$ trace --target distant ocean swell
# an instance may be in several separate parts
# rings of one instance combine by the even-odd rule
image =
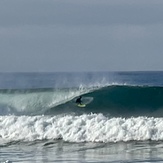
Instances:
[[[77,113],[81,114],[86,113],[86,114],[93,113],[104,113],[112,117],[117,116],[115,117],[123,116],[121,117],[140,116],[146,116],[163,117],[163,87],[143,86],[116,85],[109,86],[100,88],[84,88],[80,89],[78,88],[56,89],[47,88],[43,89],[38,89],[16,90],[0,90],[0,115],[39,115],[45,114],[51,115],[66,114]],[[84,97],[93,97],[93,101],[84,108],[80,108],[76,106],[76,105],[73,99],[81,95]]]

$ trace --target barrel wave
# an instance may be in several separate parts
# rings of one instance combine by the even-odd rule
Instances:
[[[92,96],[95,100],[89,106],[90,110],[93,111],[94,109],[98,112],[108,113],[113,116],[154,116],[158,117],[159,116],[163,116],[163,87],[159,87],[139,86],[108,86],[110,87],[103,88],[94,92],[88,94],[88,96]]]
[[[110,85],[112,86],[107,86],[100,88],[84,88],[54,89],[50,88],[19,90],[0,90],[0,115],[6,115],[10,114],[19,115],[37,115],[44,114],[48,115],[65,114],[78,114],[101,113],[112,117],[114,116],[119,117],[119,116],[123,117],[136,116],[146,116],[163,117],[163,87],[143,86],[118,85]],[[93,97],[93,101],[84,108],[79,108],[75,103],[73,99],[81,95],[84,97]]]

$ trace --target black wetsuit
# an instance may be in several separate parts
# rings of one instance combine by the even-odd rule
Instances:
[[[76,99],[76,103],[79,104],[81,104],[82,100],[81,99],[82,97],[80,95],[80,97]]]

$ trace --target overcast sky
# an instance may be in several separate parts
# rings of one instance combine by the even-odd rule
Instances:
[[[76,71],[129,71],[152,70],[163,70],[163,0],[0,0],[0,72],[41,72]]]

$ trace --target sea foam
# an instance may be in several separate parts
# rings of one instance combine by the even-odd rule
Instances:
[[[126,141],[137,140],[135,141],[150,140],[163,140],[163,118],[142,117],[132,118],[124,119],[126,118],[108,118],[101,114],[91,114],[87,115],[86,114],[79,116],[72,115],[56,116],[51,117],[49,116],[0,116],[0,142],[20,141],[18,140],[27,141],[31,141],[49,139],[62,139],[69,142],[109,142]]]

